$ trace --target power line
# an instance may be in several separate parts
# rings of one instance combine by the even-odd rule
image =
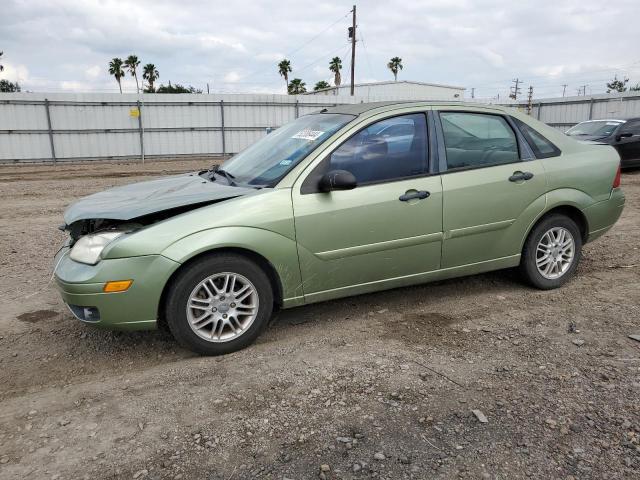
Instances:
[[[369,75],[373,78],[373,71],[371,65],[370,60],[366,46],[363,35],[361,29],[360,31],[360,36],[365,54],[365,56],[367,63],[369,71]],[[362,28],[361,26],[360,29]]]
[[[303,49],[306,46],[318,38],[324,33],[330,29],[345,18],[351,14],[351,10],[344,15],[340,17],[332,23],[310,39],[303,43],[297,46],[292,50],[285,53],[285,57],[289,57]],[[244,76],[246,78],[250,78],[254,76],[262,73],[273,68],[273,66],[269,67],[262,68]]]
[[[346,14],[339,18],[330,25],[306,42],[299,46],[295,49],[287,53],[286,52],[286,56],[290,56],[299,51],[307,45],[316,39],[325,32],[327,31],[339,22],[348,16],[351,12],[346,13]]]
[[[606,72],[610,72],[616,70],[622,71],[629,67],[640,64],[640,59],[631,63],[618,66],[612,66],[604,69],[592,70],[587,70],[579,72],[567,73],[557,77],[557,81],[562,81],[562,79],[569,77],[579,77],[583,75],[587,74]],[[486,84],[476,85],[476,87],[492,87],[494,86],[508,83],[511,80],[507,79],[497,80]],[[527,76],[528,80],[535,79],[550,79],[550,75],[538,75],[534,76]]]

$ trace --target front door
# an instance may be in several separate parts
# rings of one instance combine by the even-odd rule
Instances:
[[[466,265],[512,256],[520,253],[523,237],[532,221],[544,208],[546,180],[541,161],[534,159],[523,160],[515,132],[507,120],[500,115],[459,111],[441,111],[440,116],[446,155],[446,170],[442,173],[443,195],[443,223],[444,237],[442,259],[442,267],[446,268]]]
[[[425,113],[416,113],[397,116],[372,123],[351,137],[324,159],[302,183],[295,186],[292,193],[295,219],[296,234],[305,298],[310,301],[384,288],[393,282],[438,269],[440,265],[442,226],[442,188],[439,176],[429,176],[429,157]],[[355,176],[358,184],[355,189],[345,191],[319,192],[317,188],[318,179],[325,173],[332,170],[348,170]]]

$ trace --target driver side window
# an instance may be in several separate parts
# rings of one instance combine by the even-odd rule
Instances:
[[[393,117],[372,124],[357,133],[339,147],[331,154],[325,171],[338,170],[347,170],[355,176],[358,185],[383,182],[424,174],[428,171],[427,138],[426,116],[421,113]]]

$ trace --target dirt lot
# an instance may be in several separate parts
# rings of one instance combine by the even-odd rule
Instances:
[[[456,478],[538,478],[587,479],[640,478],[640,345],[626,336],[640,332],[640,171],[623,175],[628,204],[621,220],[607,236],[587,246],[577,277],[564,289],[543,293],[523,286],[513,272],[500,272],[353,298],[285,311],[253,348],[220,358],[199,358],[183,350],[159,332],[129,334],[100,331],[82,325],[68,314],[50,281],[51,259],[65,237],[58,229],[64,207],[77,198],[104,188],[173,172],[194,170],[209,164],[204,162],[157,162],[146,165],[124,164],[0,167],[0,479],[146,478],[173,479]],[[481,423],[471,410],[481,410],[489,422]]]

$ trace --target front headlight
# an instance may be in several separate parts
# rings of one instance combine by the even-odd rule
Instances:
[[[107,232],[97,233],[83,236],[73,246],[70,253],[70,258],[75,261],[91,265],[95,265],[99,261],[101,253],[108,244],[126,232],[120,231],[109,231]]]

